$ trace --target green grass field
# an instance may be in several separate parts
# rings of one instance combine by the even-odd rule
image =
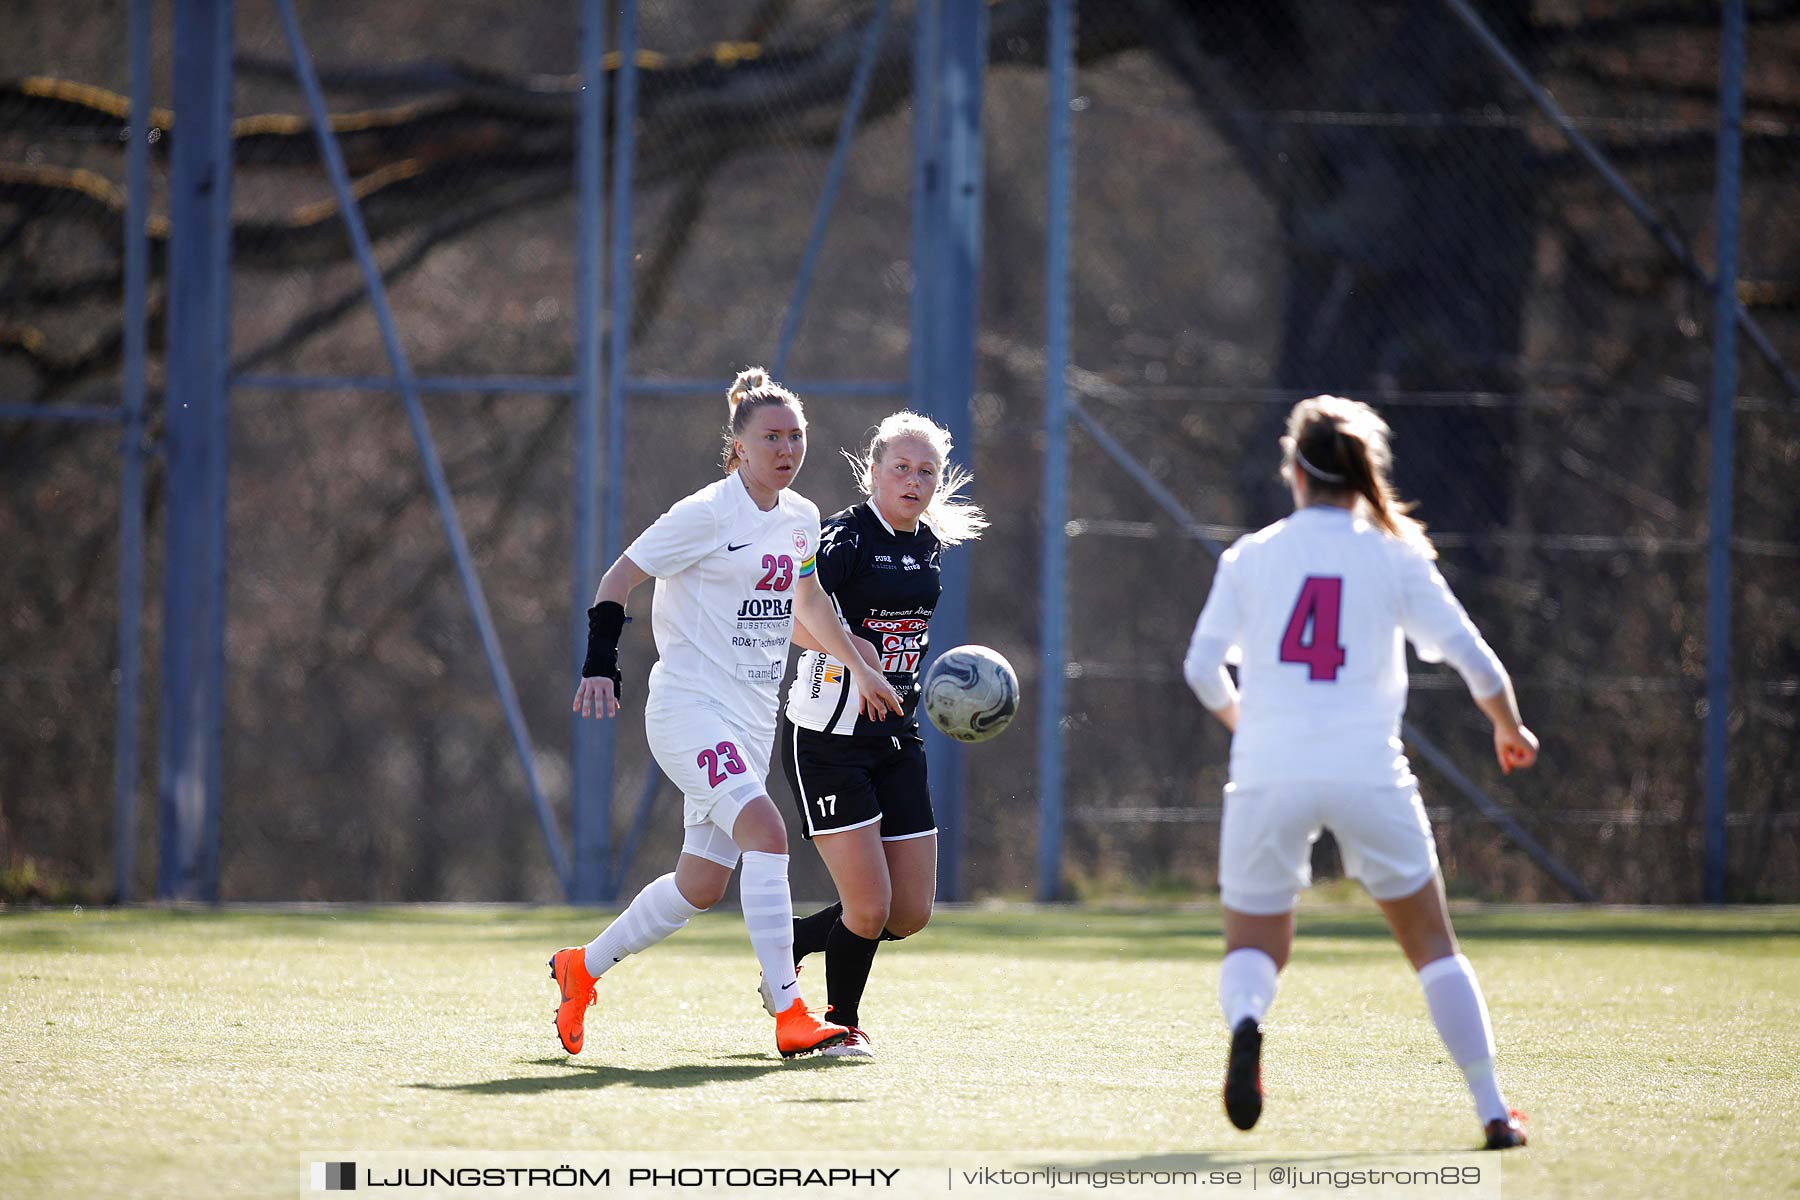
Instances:
[[[290,1194],[307,1149],[631,1150],[692,1147],[1165,1151],[1434,1150],[1471,1148],[1478,1134],[1460,1080],[1435,1038],[1417,985],[1371,909],[1355,903],[1311,906],[1268,1028],[1265,1119],[1251,1135],[1229,1128],[1217,1098],[1225,1044],[1216,1004],[1217,910],[969,909],[945,912],[915,941],[883,948],[863,1011],[880,1059],[779,1061],[753,991],[757,971],[737,914],[716,912],[607,977],[579,1060],[561,1054],[549,1021],[555,993],[543,962],[554,947],[588,938],[603,918],[582,910],[503,908],[16,912],[0,915],[0,1194],[7,1196]],[[1800,1104],[1800,913],[1791,908],[1716,912],[1468,909],[1457,920],[1492,1007],[1509,1101],[1529,1114],[1533,1145],[1505,1161],[1507,1197],[1800,1195],[1794,1128]],[[823,1002],[822,968],[814,967],[812,1000]]]

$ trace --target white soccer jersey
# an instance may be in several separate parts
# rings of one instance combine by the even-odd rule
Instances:
[[[793,616],[793,591],[799,580],[814,571],[820,536],[820,514],[815,504],[787,488],[779,492],[777,506],[765,512],[757,507],[735,473],[683,499],[661,516],[625,550],[626,557],[655,579],[653,629],[659,659],[650,673],[650,691],[664,701],[683,694],[721,709],[747,732],[772,745],[781,679],[784,675]]]
[[[1505,685],[1504,670],[1426,553],[1342,508],[1318,504],[1242,539],[1223,555],[1188,651],[1184,674],[1199,693],[1226,660],[1239,661],[1240,715],[1231,750],[1231,781],[1241,786],[1302,782],[1359,784],[1403,781],[1411,775],[1398,732],[1407,694],[1405,641],[1411,639],[1422,660],[1451,662],[1479,698],[1494,695]]]

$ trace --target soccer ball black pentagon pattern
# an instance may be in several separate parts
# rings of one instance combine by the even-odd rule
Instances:
[[[1016,674],[1005,658],[990,648],[978,645],[962,645],[939,654],[925,676],[921,689],[922,705],[934,725],[948,736],[967,743],[983,742],[1001,732],[1015,716],[1019,702],[1019,686]]]

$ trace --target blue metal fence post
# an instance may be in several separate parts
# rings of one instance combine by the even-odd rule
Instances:
[[[225,352],[228,310],[230,156],[231,0],[175,0],[174,107],[183,130],[172,151],[165,400],[168,489],[163,598],[163,673],[158,788],[161,827],[158,896],[167,899],[217,900],[217,825],[221,773],[220,730],[224,629],[224,552],[227,401]]]
[[[631,322],[631,239],[637,85],[637,6],[635,0],[621,0],[617,34],[619,65],[615,78],[613,155],[611,167],[610,293],[611,325],[608,348],[607,416],[603,532],[603,561],[609,564],[624,550],[625,445],[627,436],[629,345]],[[591,805],[589,829],[601,861],[605,863],[611,823],[617,720],[604,722],[598,738],[595,798]],[[619,879],[606,880],[603,898],[615,899]],[[630,864],[621,864],[620,879]],[[652,653],[647,644],[642,653]]]
[[[1064,700],[1067,485],[1068,461],[1067,394],[1070,207],[1073,179],[1071,113],[1074,60],[1074,0],[1050,0],[1048,17],[1049,137],[1047,216],[1043,499],[1041,520],[1040,625],[1038,744],[1039,815],[1038,900],[1060,899],[1063,831],[1063,788],[1062,721]]]
[[[921,142],[915,146],[915,287],[913,299],[912,389],[914,407],[947,428],[964,463],[974,456],[971,413],[978,318],[982,182],[982,83],[986,61],[988,17],[984,0],[922,0],[919,6],[919,58],[915,65],[915,104],[929,107]],[[932,791],[940,829],[939,897],[951,901],[962,896],[962,862],[965,846],[965,759],[962,745],[941,735],[927,723],[924,729],[932,764]],[[937,651],[968,641],[969,567],[966,555],[954,555],[945,562],[943,594],[933,619],[932,644]]]
[[[130,903],[134,892],[137,814],[139,643],[142,601],[145,435],[145,393],[147,261],[148,153],[150,138],[149,52],[150,0],[131,0],[128,17],[129,111],[127,130],[127,191],[124,236],[123,356],[124,364],[117,647],[119,673],[115,733],[115,809],[114,902]]]
[[[208,429],[209,467],[208,557],[211,569],[209,605],[216,618],[204,664],[207,732],[205,769],[209,804],[204,808],[201,847],[202,899],[218,902],[223,781],[225,642],[224,631],[228,615],[229,379],[232,226],[231,221],[231,184],[233,167],[233,52],[235,0],[222,0],[213,11],[213,44],[219,55],[219,67],[212,77],[211,110],[215,114],[213,159],[222,173],[211,190],[212,212],[210,222],[212,287],[219,315],[211,331],[209,382],[219,400]]]
[[[576,678],[585,655],[587,623],[585,614],[598,580],[597,554],[599,411],[601,385],[599,324],[603,266],[600,241],[605,95],[604,57],[606,6],[603,0],[583,0],[580,49],[582,88],[578,137],[577,393],[575,397],[576,455],[575,543],[573,561],[571,645]],[[571,800],[574,880],[571,898],[581,904],[601,900],[605,886],[610,815],[602,795],[599,755],[599,733],[591,718],[572,717],[571,754]]]
[[[1713,904],[1725,901],[1727,889],[1727,840],[1731,625],[1731,546],[1734,469],[1738,238],[1746,17],[1744,0],[1723,0],[1720,49],[1719,124],[1717,155],[1712,394],[1708,574],[1705,746],[1705,898]]]

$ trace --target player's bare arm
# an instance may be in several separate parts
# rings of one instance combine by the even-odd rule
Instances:
[[[1228,703],[1217,709],[1210,709],[1211,714],[1220,721],[1229,732],[1236,732],[1239,716],[1239,705],[1235,695]]]
[[[1488,697],[1476,699],[1477,705],[1493,724],[1496,758],[1503,772],[1509,775],[1514,768],[1528,768],[1535,764],[1539,742],[1534,733],[1522,723],[1512,682],[1507,677],[1501,690]]]
[[[797,581],[795,592],[795,626],[805,625],[818,649],[845,663],[858,692],[863,711],[872,719],[903,713],[903,702],[878,669],[870,665],[850,643],[861,642],[837,623],[835,607],[813,573]]]
[[[596,634],[591,618],[590,635],[590,661],[595,650],[610,651],[615,662],[608,673],[582,678],[572,704],[573,711],[584,717],[611,718],[619,711],[618,691],[614,675],[616,671],[617,631],[611,631],[611,646],[596,647],[593,643],[597,635],[604,641],[606,634]],[[604,575],[597,589],[593,611],[598,612],[607,604],[618,605],[620,619],[632,591],[651,577],[622,553]]]
[[[830,653],[811,634],[802,621],[796,619],[793,630],[792,642],[800,649],[823,653]],[[850,634],[849,638],[852,645],[871,669],[880,671],[880,659],[873,646],[864,639]],[[843,628],[840,622],[839,628]]]

